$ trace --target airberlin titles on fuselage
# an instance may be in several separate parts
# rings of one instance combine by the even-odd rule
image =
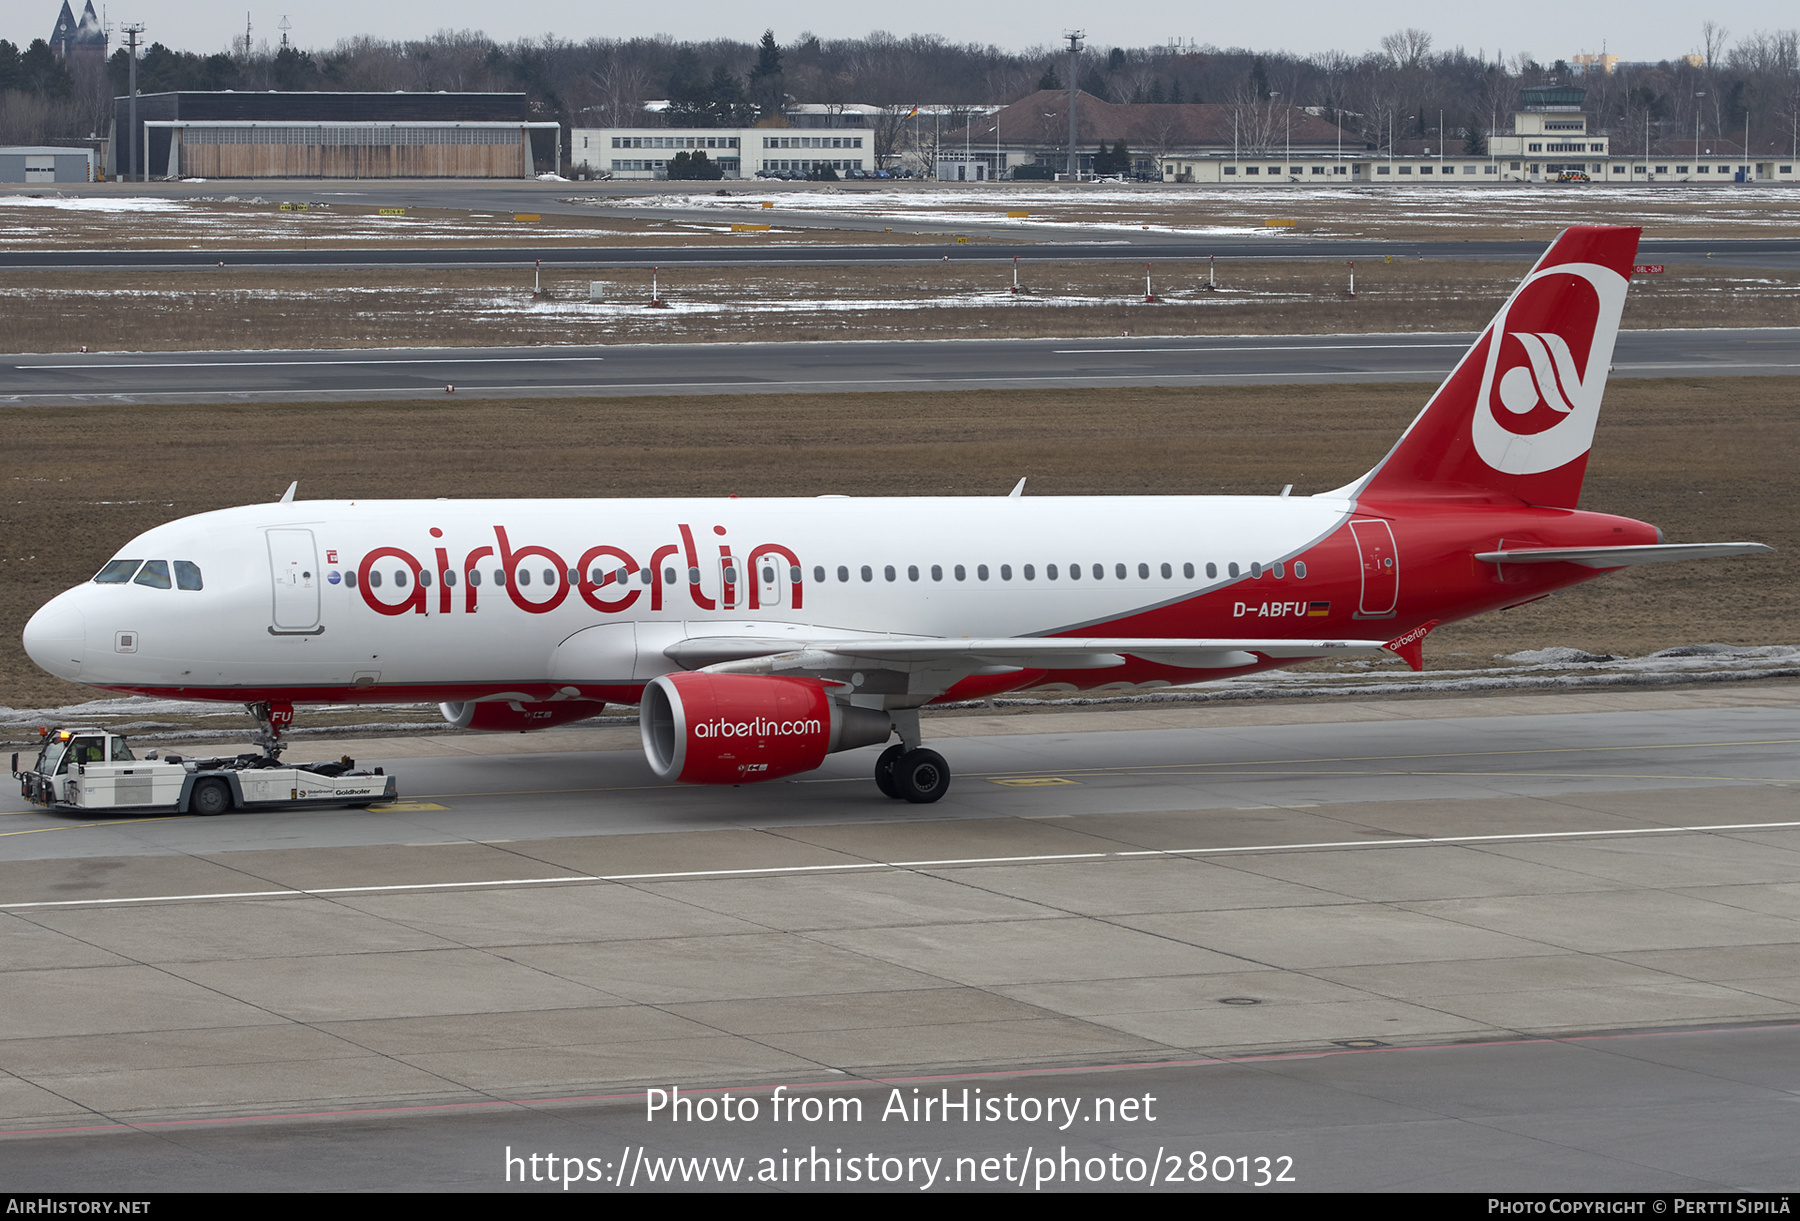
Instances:
[[[721,583],[718,599],[703,592],[701,560],[693,528],[686,523],[676,526],[681,541],[653,547],[642,565],[632,552],[611,543],[588,546],[573,564],[552,548],[534,543],[515,547],[504,525],[493,526],[494,544],[473,547],[453,563],[448,546],[433,545],[429,564],[398,545],[378,546],[365,554],[352,572],[331,572],[327,580],[352,582],[367,606],[381,615],[475,613],[484,584],[505,592],[515,606],[528,613],[543,614],[559,608],[573,590],[594,611],[613,615],[633,607],[646,596],[650,612],[664,611],[665,590],[677,583],[662,572],[665,562],[679,555],[685,562],[687,592],[695,607],[705,611],[736,608],[762,609],[763,586],[783,579],[789,588],[785,605],[794,610],[803,608],[803,572],[794,549],[774,541],[753,546],[740,560],[734,553],[725,526],[714,526]],[[778,560],[767,583],[756,580],[757,565]],[[397,561],[398,567],[386,572],[379,566],[382,559]],[[433,541],[445,538],[440,527],[429,528]],[[401,595],[398,600],[388,601],[388,588]],[[436,607],[430,606],[432,586],[436,586]],[[484,561],[492,566],[484,579]]]

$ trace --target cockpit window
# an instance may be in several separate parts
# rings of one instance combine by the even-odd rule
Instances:
[[[170,589],[171,585],[168,562],[163,560],[150,560],[145,562],[133,583],[159,589]]]
[[[142,561],[137,559],[118,559],[109,562],[94,578],[94,583],[127,583]]]
[[[202,574],[199,566],[189,561],[177,560],[173,564],[177,587],[183,590],[203,590]]]

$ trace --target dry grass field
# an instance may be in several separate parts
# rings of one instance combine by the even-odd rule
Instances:
[[[1348,269],[1340,260],[1231,262],[1217,268],[1218,291],[1209,291],[1206,266],[1169,263],[1151,271],[1159,304],[1143,302],[1144,270],[1138,263],[1036,263],[1026,259],[1019,270],[1028,295],[1011,295],[1012,269],[1005,265],[936,264],[880,267],[754,267],[662,269],[656,285],[671,309],[650,309],[650,271],[545,272],[545,297],[532,297],[533,269],[207,269],[149,273],[0,271],[0,352],[211,350],[844,339],[1382,332],[1479,329],[1518,282],[1517,264],[1408,260],[1365,262],[1356,268],[1357,297],[1347,297]],[[1800,272],[1671,263],[1665,274],[1635,279],[1624,319],[1627,327],[1800,326]],[[606,300],[589,302],[592,279],[606,280]]]
[[[1349,386],[674,398],[87,408],[16,412],[6,417],[8,493],[0,501],[0,706],[44,707],[91,698],[94,693],[45,676],[22,655],[18,635],[28,615],[57,591],[85,579],[139,530],[192,513],[276,497],[296,477],[302,498],[711,495],[1001,495],[1023,474],[1031,495],[1269,493],[1292,481],[1298,495],[1336,487],[1367,468],[1388,448],[1428,393],[1420,386]],[[1427,653],[1441,665],[1488,664],[1496,654],[1555,644],[1633,655],[1684,643],[1791,644],[1800,543],[1800,493],[1790,471],[1800,445],[1799,378],[1613,382],[1602,417],[1583,504],[1659,523],[1672,541],[1758,539],[1782,549],[1774,559],[1662,565],[1627,571],[1525,608],[1440,630]]]
[[[1374,240],[1543,240],[1571,224],[1640,225],[1648,238],[1745,238],[1789,235],[1800,222],[1800,190],[1783,185],[1590,187],[1452,185],[1364,188],[1217,188],[1197,186],[1015,183],[796,184],[749,181],[694,188],[678,184],[482,183],[494,206],[485,208],[405,207],[402,215],[380,215],[384,204],[413,203],[431,185],[405,181],[321,182],[247,181],[198,184],[100,184],[75,188],[0,187],[0,249],[207,249],[510,246],[759,245],[828,242],[886,243],[939,242],[954,234],[979,242],[1025,242],[1092,236],[1093,230],[1187,235],[1261,235],[1277,248],[1287,234]],[[732,225],[774,223],[772,233],[733,232]],[[282,211],[283,200],[311,196],[305,211]],[[1269,230],[1269,219],[1292,220],[1293,228]],[[447,194],[464,184],[440,184]]]
[[[1458,180],[1393,187],[1220,187],[1188,185],[998,183],[989,185],[945,183],[852,184],[835,188],[794,184],[729,184],[729,190],[685,191],[673,183],[633,188],[608,183],[575,196],[618,216],[650,216],[660,206],[692,218],[696,212],[729,221],[755,219],[763,201],[771,201],[775,215],[807,215],[822,224],[839,215],[866,222],[896,219],[942,225],[945,232],[999,231],[1047,240],[1079,228],[1132,229],[1192,235],[1262,233],[1278,245],[1282,236],[1267,230],[1270,218],[1294,221],[1283,233],[1377,240],[1543,240],[1571,224],[1640,225],[1648,238],[1744,238],[1791,234],[1800,218],[1800,192],[1788,185],[1676,185],[1642,186],[1474,185],[1459,175]]]

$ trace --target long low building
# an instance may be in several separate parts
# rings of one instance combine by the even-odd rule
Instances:
[[[1726,158],[1658,155],[1651,158],[1610,156],[1602,159],[1564,157],[1554,160],[1488,156],[1386,156],[1370,153],[1284,158],[1279,152],[1258,157],[1206,156],[1174,159],[1162,165],[1164,181],[1251,187],[1345,185],[1461,185],[1556,181],[1565,174],[1584,173],[1592,183],[1733,185],[1739,183],[1800,181],[1796,161],[1767,159],[1745,162],[1735,154]]]
[[[666,179],[671,162],[683,153],[702,153],[730,179],[754,177],[760,172],[806,173],[826,167],[838,172],[875,169],[875,132],[871,127],[826,130],[779,128],[573,128],[570,135],[569,163],[572,172],[623,179]]]

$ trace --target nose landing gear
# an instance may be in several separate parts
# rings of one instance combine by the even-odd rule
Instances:
[[[263,749],[266,757],[271,760],[278,759],[285,745],[280,740],[281,732],[293,724],[294,710],[292,704],[263,702],[245,703],[245,709],[258,725],[251,738]]]

